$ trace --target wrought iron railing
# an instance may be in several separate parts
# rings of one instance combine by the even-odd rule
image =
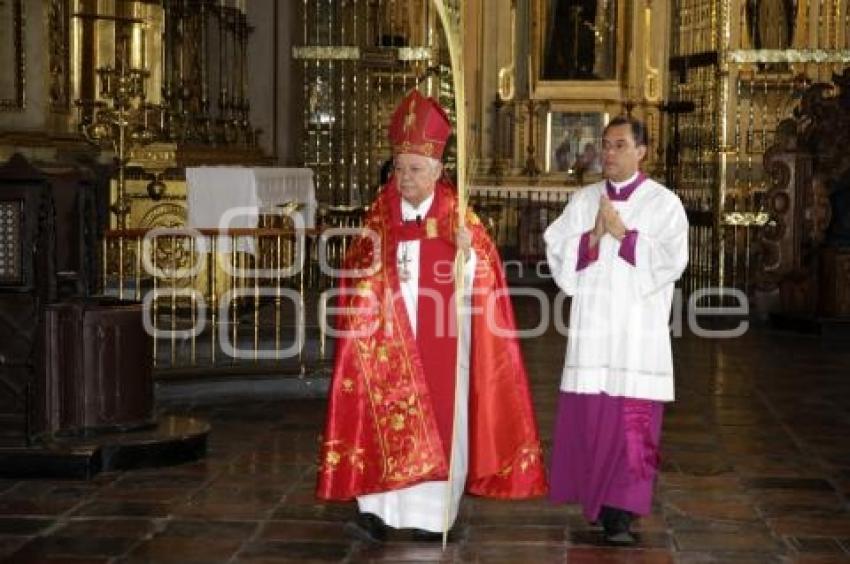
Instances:
[[[345,207],[320,211],[322,229],[293,230],[274,227],[251,229],[135,229],[107,231],[102,242],[101,291],[106,295],[143,302],[147,329],[154,334],[155,366],[161,377],[178,376],[187,371],[251,372],[302,375],[327,368],[334,343],[326,335],[329,290],[337,286],[331,268],[339,268],[352,238],[362,223],[364,208]],[[473,188],[470,202],[500,248],[508,276],[517,274],[510,266],[518,265],[522,273],[546,274],[543,231],[561,214],[573,190],[526,187],[480,187]],[[767,214],[731,211],[722,218],[724,246],[723,286],[751,293],[757,231],[768,222]],[[680,284],[686,299],[704,288],[717,288],[716,216],[711,208],[686,200],[690,224],[690,265]],[[729,202],[730,209],[750,209],[754,202]]]
[[[147,328],[154,336],[155,367],[160,371],[192,370],[201,367],[216,369],[273,369],[278,372],[302,374],[322,367],[327,357],[327,343],[322,323],[323,292],[334,285],[334,280],[320,264],[336,268],[341,262],[351,234],[339,233],[327,239],[316,229],[293,230],[276,228],[219,230],[221,229],[178,229],[120,230],[106,232],[102,245],[102,294],[143,302]]]

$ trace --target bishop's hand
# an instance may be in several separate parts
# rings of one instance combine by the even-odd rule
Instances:
[[[468,259],[470,255],[472,242],[472,233],[464,226],[458,226],[455,236],[455,240],[457,249],[462,251],[465,259]]]

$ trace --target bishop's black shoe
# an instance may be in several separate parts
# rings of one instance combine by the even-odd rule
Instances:
[[[434,532],[421,529],[412,529],[411,536],[414,541],[425,542],[436,542],[442,540],[442,532]]]
[[[358,513],[356,519],[347,521],[344,528],[347,533],[352,537],[370,544],[379,544],[385,542],[387,535],[387,527],[383,521],[376,515],[368,513]]]
[[[637,542],[630,530],[632,515],[630,512],[621,509],[603,506],[599,518],[604,530],[604,536],[606,541],[612,544],[619,545],[631,545]]]

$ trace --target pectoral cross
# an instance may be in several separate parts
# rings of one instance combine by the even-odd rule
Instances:
[[[402,282],[406,282],[410,279],[411,275],[410,271],[408,267],[412,259],[408,255],[408,246],[406,243],[402,243],[402,256],[398,260],[398,267],[399,277]]]

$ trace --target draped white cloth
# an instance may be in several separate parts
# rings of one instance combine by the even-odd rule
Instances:
[[[221,166],[217,167],[190,167],[186,169],[187,187],[187,226],[191,228],[257,228],[260,213],[274,213],[279,205],[290,202],[303,203],[303,210],[298,212],[305,227],[314,227],[317,204],[312,170],[299,168],[248,167]],[[242,237],[237,246],[240,251],[253,252],[254,246],[252,238]],[[226,237],[218,241],[218,249],[223,252],[229,250]]]
[[[567,392],[611,395],[671,402],[675,397],[669,323],[675,281],[681,276],[688,262],[688,224],[685,211],[678,197],[662,185],[647,178],[625,201],[612,201],[626,227],[638,231],[634,266],[619,256],[620,242],[606,234],[600,241],[598,259],[582,270],[577,270],[580,243],[583,233],[593,229],[601,195],[607,191],[604,181],[584,187],[573,196],[563,213],[544,233],[548,261],[556,283],[572,299],[566,361],[562,376],[561,390]]]

